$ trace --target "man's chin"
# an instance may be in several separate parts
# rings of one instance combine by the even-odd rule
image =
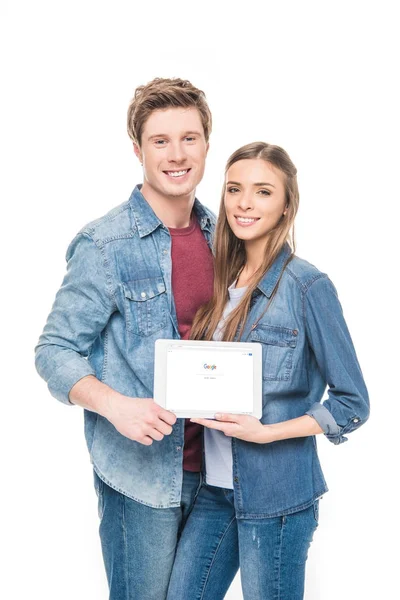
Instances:
[[[188,196],[194,193],[196,188],[191,183],[190,185],[186,184],[187,185],[169,185],[165,190],[166,195],[173,197],[177,197]]]

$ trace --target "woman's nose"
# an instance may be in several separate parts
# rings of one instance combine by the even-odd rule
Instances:
[[[251,194],[242,193],[240,197],[238,203],[238,207],[245,211],[249,210],[253,208],[253,204]]]

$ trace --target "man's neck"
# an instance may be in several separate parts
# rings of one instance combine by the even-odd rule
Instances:
[[[190,219],[195,199],[195,190],[188,195],[178,196],[166,196],[159,193],[144,182],[141,189],[142,194],[157,216],[167,227],[174,228],[183,228],[190,226]]]

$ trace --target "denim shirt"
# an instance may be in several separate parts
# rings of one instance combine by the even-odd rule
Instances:
[[[346,435],[361,426],[369,417],[369,401],[368,394],[335,288],[327,276],[309,263],[291,254],[290,248],[286,244],[261,282],[254,296],[248,317],[243,330],[242,340],[262,343],[263,359],[263,411],[261,423],[272,424],[309,414],[317,420],[329,440],[336,445],[347,440]],[[233,438],[232,443],[235,502],[237,518],[265,518],[293,513],[308,507],[327,490],[317,453],[315,435],[263,444],[250,443]],[[328,385],[327,397],[321,402]]]
[[[168,230],[156,216],[137,187],[128,201],[82,230],[72,242],[67,253],[68,269],[36,350],[36,366],[53,396],[69,405],[69,391],[83,376],[93,375],[120,393],[134,397],[153,397],[154,343],[157,338],[178,339],[179,335],[171,284],[171,238]],[[286,245],[258,286],[241,339],[261,342],[263,349],[263,423],[274,423],[309,414],[318,421],[331,442],[338,444],[346,440],[345,436],[367,420],[369,412],[368,395],[336,292],[327,276],[305,261],[295,257],[286,265],[291,250]],[[311,436],[261,445],[234,439],[232,445],[236,512],[238,518],[259,518],[288,514],[309,506],[327,490],[318,458],[315,437]],[[127,496],[146,505],[159,508],[175,507],[180,505],[184,435],[184,419],[178,419],[171,434],[147,447],[120,435],[108,420],[93,412],[85,411],[85,435],[94,469],[102,480]],[[214,215],[195,200],[194,210],[210,248],[215,222]],[[327,399],[320,403],[328,384]]]
[[[159,338],[179,339],[178,326],[171,284],[171,238],[168,228],[160,221],[144,198],[137,185],[128,201],[82,229],[67,250],[67,271],[36,349],[36,366],[39,373],[46,381],[51,395],[69,405],[69,391],[84,376],[93,375],[122,394],[133,397],[148,398],[153,396],[154,354],[155,340]],[[109,485],[132,499],[153,507],[175,507],[180,505],[184,435],[184,420],[178,419],[171,434],[147,447],[122,436],[108,420],[93,412],[85,410],[85,435],[93,466],[99,477]],[[215,216],[196,199],[194,211],[210,248],[215,225]]]

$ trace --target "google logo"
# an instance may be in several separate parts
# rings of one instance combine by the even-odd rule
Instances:
[[[205,363],[204,366],[203,364],[204,369],[208,370],[212,370],[212,371],[217,369],[217,366],[215,364],[211,365],[209,365]]]

